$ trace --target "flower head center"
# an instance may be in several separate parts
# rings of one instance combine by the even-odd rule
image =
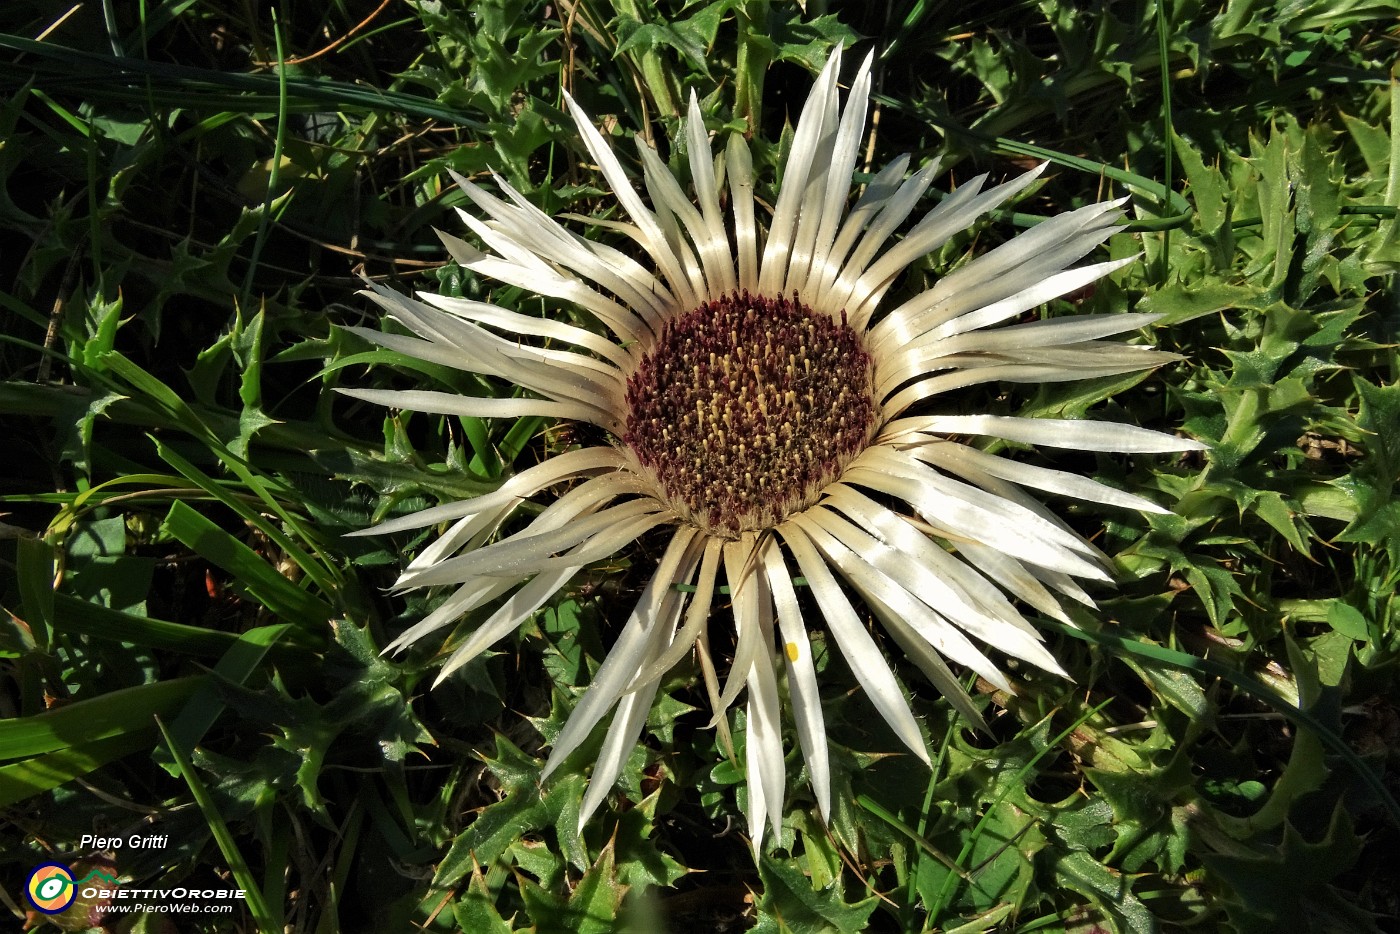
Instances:
[[[753,296],[746,292],[726,295],[670,320],[628,381],[625,443],[656,477],[665,498],[687,520],[710,533],[728,537],[776,525],[792,513],[808,507],[870,441],[877,423],[870,360],[858,334],[844,321],[811,310],[796,298]]]

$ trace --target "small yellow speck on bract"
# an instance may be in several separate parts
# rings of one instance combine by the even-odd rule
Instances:
[[[790,661],[795,662],[798,660],[799,652],[798,647],[795,643],[789,642],[786,645],[786,652]]]

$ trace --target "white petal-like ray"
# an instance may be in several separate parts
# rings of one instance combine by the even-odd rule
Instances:
[[[831,164],[815,180],[821,199],[820,211],[811,211],[812,200],[803,215],[815,217],[810,243],[802,242],[803,254],[799,259],[795,254],[784,290],[805,292],[814,275],[820,277],[827,270],[845,205],[849,198],[852,176],[859,154],[859,146],[865,123],[874,51],[867,54],[852,84],[845,112],[841,115],[831,153]]]
[[[695,248],[700,264],[691,275],[692,285],[704,300],[719,298],[726,290],[725,266],[729,265],[732,280],[732,262],[727,238],[716,240],[699,209],[694,205],[670,170],[651,147],[641,141],[639,136],[637,145],[644,164],[646,182],[654,204],[663,204],[679,219]],[[688,268],[696,267],[689,248],[680,237],[678,228],[671,236],[677,245],[679,254]]]
[[[558,735],[540,778],[543,782],[579,746],[624,693],[633,676],[655,654],[657,641],[669,637],[664,622],[684,596],[672,586],[689,578],[699,557],[699,532],[683,525],[677,529],[622,632]]]
[[[1063,573],[1031,564],[1024,564],[1025,569],[1047,585],[1073,600],[1092,609],[1098,607],[1090,595],[1070,576]]]
[[[859,278],[852,290],[852,321],[862,328],[874,313],[878,303],[898,275],[917,259],[939,248],[957,233],[967,228],[983,215],[1013,197],[1034,182],[1046,168],[1042,165],[1018,177],[979,194],[980,184],[962,186],[922,219],[907,236],[873,263]],[[971,191],[965,201],[961,196],[965,191]]]
[[[975,567],[978,572],[1030,606],[1063,623],[1070,624],[1070,620],[1058,602],[1035,575],[1031,574],[1021,562],[993,548],[970,542],[959,542],[956,548],[969,565]]]
[[[622,385],[615,379],[608,383],[597,380],[581,368],[573,368],[551,362],[529,377],[530,388],[553,399],[567,399],[588,405],[611,420],[622,399]],[[356,334],[369,342],[420,360],[471,372],[471,367],[464,363],[461,352],[453,346],[401,335],[354,327],[344,329]]]
[[[518,582],[508,579],[497,578],[474,581],[461,586],[446,600],[427,616],[401,634],[386,647],[385,654],[397,653],[430,633],[454,623],[464,615],[509,591]]]
[[[460,583],[480,576],[514,576],[577,564],[582,565],[608,557],[652,528],[675,519],[654,501],[635,500],[571,522],[565,529],[509,539],[489,545],[461,557],[444,560],[400,582],[399,586],[418,587]],[[553,556],[582,542],[585,547],[561,557]]]
[[[643,181],[660,227],[671,251],[687,277],[690,286],[698,301],[703,302],[711,296],[711,287],[706,278],[707,270],[703,268],[690,244],[705,242],[705,229],[701,216],[670,170],[651,147],[638,135],[634,141],[643,165]]]
[[[607,427],[616,424],[616,418],[609,413],[601,413],[586,405],[555,401],[525,398],[496,398],[463,396],[453,393],[424,390],[380,390],[337,388],[337,392],[353,398],[390,408],[396,408],[430,414],[450,415],[459,417],[514,418],[525,416],[538,416],[573,419]]]
[[[1111,342],[1096,345],[1087,341],[1075,346],[1047,348],[987,355],[963,354],[943,359],[952,372],[924,378],[898,391],[882,402],[881,411],[886,420],[893,419],[918,402],[961,388],[993,381],[1032,383],[1060,382],[1119,375],[1157,367],[1181,358],[1173,354]]]
[[[1160,316],[1145,314],[1114,314],[1051,319],[988,331],[974,331],[938,340],[920,341],[884,358],[876,387],[877,394],[884,395],[906,381],[949,366],[958,354],[988,355],[1006,361],[1022,357],[1030,348],[1061,347],[1091,341],[1095,338],[1148,326]]]
[[[910,660],[914,662],[929,681],[971,725],[986,731],[986,724],[981,714],[973,705],[964,688],[936,651],[897,613],[873,595],[865,595],[864,599],[885,630],[896,642]]]
[[[609,145],[593,125],[589,116],[566,91],[565,100],[587,148],[598,164],[619,202],[640,231],[649,256],[668,282],[679,304],[689,307],[699,304],[698,296],[691,287],[689,279],[676,256],[670,251],[664,234],[654,214],[643,203]]]
[[[830,139],[824,148],[820,145],[831,111],[830,104],[836,92],[836,78],[841,56],[838,46],[820,74],[799,118],[793,140],[790,157],[785,167],[781,187],[762,253],[758,283],[759,291],[769,295],[778,294],[782,289],[786,278],[799,215],[813,164],[820,156],[824,162],[829,152]]]
[[[921,329],[929,328],[1024,291],[1085,255],[1119,229],[1120,202],[1106,202],[1092,205],[1050,218],[985,254],[981,255],[937,281],[934,286],[893,312],[891,316],[906,316]],[[872,335],[875,348],[882,348],[887,336],[877,324]],[[922,309],[916,316],[907,313],[911,307]]]
[[[911,594],[907,587],[888,576],[851,548],[846,539],[830,533],[818,514],[809,512],[793,516],[790,522],[800,528],[823,555],[862,596],[873,595],[895,611],[926,641],[943,656],[970,668],[1003,690],[1011,690],[1005,677],[987,657],[941,616]],[[831,526],[843,532],[849,532],[849,528],[832,521],[829,514],[826,518]],[[859,543],[859,538],[851,535],[853,545]]]
[[[889,352],[898,353],[900,349],[911,349],[950,337],[1001,323],[1049,301],[1081,288],[1136,261],[1137,256],[1125,259],[1073,268],[1047,277],[1011,296],[937,324],[930,324],[944,316],[921,317],[918,297],[885,316],[870,332],[871,342]]]
[[[706,542],[695,594],[686,613],[685,623],[666,650],[646,668],[640,669],[632,683],[631,690],[656,681],[660,678],[690,652],[703,630],[709,614],[716,582],[723,540],[710,537]]]
[[[933,611],[928,619],[917,608],[906,617],[943,655],[976,671],[993,685],[1006,686],[1003,675],[956,630],[960,629],[990,646],[1058,674],[1064,674],[1062,669],[1042,644],[1040,636],[1028,627],[997,617],[958,600],[945,604],[931,598],[934,589],[929,583],[931,569],[924,567],[907,555],[886,545],[855,525],[824,509],[818,508],[807,513],[811,521],[852,553],[856,561],[875,570],[897,588]],[[884,602],[896,610],[904,606],[903,598],[881,595]]]
[[[731,292],[737,287],[735,261],[724,226],[710,144],[706,134],[697,96],[693,90],[690,96],[685,126],[692,183],[696,191],[696,199],[703,217],[705,244],[700,247],[702,256],[707,257],[707,269],[711,269],[711,298],[717,297],[715,290],[720,294]]]
[[[781,711],[772,659],[772,602],[766,590],[766,578],[760,573],[745,573],[732,593],[736,627],[754,627],[761,650],[754,655],[747,668],[748,698],[746,708],[746,765],[748,772],[750,834],[756,856],[760,852],[766,821],[776,833],[781,830],[785,783],[785,772],[781,738]],[[741,547],[734,552],[738,559],[748,562]]]
[[[910,159],[909,155],[905,154],[898,157],[878,173],[871,181],[841,225],[840,229],[823,262],[815,263],[807,288],[808,299],[821,302],[821,307],[828,313],[840,309],[829,304],[829,294],[833,284],[846,267],[846,258],[861,236],[884,208],[887,202],[901,189]]]
[[[578,827],[581,832],[588,819],[602,803],[637,743],[660,684],[660,675],[645,681],[641,686],[624,692],[619,701],[603,745],[594,766],[580,810]],[[681,635],[675,632],[676,623],[684,605],[684,598],[673,591],[664,597],[662,619],[656,624],[656,633],[647,646],[647,657],[641,660],[639,668],[656,667],[656,656]],[[676,573],[686,580],[694,565],[683,561],[682,566]]]
[[[468,663],[516,628],[555,594],[581,569],[581,564],[539,574],[519,589],[488,619],[479,626],[460,647],[455,650],[440,670],[434,684],[440,683],[458,668]]]
[[[1161,318],[1161,314],[1133,313],[1118,314],[1082,315],[1045,319],[1004,327],[977,335],[965,334],[950,337],[936,343],[940,345],[952,345],[953,352],[968,350],[984,352],[997,352],[1032,347],[1064,346],[1091,341],[1132,330],[1145,328]]]
[[[1080,576],[1107,579],[1101,568],[1082,557],[1093,552],[1085,543],[1023,507],[963,483],[941,475],[911,457],[887,448],[870,448],[859,456],[843,477],[843,482],[860,484],[908,501],[929,523],[956,536],[979,541],[1022,559]]]
[[[829,756],[819,687],[810,643],[786,562],[775,537],[769,535],[760,550],[760,560],[774,605],[782,639],[794,722],[820,815],[825,822],[831,818],[831,786]]]
[[[437,233],[455,261],[476,273],[546,296],[569,301],[592,314],[624,343],[636,342],[652,332],[644,318],[586,285],[572,276],[566,276],[542,263],[520,264],[476,250],[464,241],[442,232]]]
[[[531,496],[555,483],[594,472],[617,470],[625,464],[625,459],[612,447],[590,447],[576,449],[553,457],[512,476],[493,492],[471,499],[447,503],[347,534],[353,536],[388,534],[419,528],[493,510]]]
[[[345,537],[359,537],[395,533],[400,531],[421,528],[447,521],[455,521],[467,516],[479,515],[483,510],[475,504],[475,499],[470,499],[445,503],[367,528],[345,533]],[[515,506],[522,500],[509,495],[503,499],[503,506]]]
[[[852,305],[857,297],[854,293],[861,274],[895,230],[910,214],[931,183],[940,166],[940,160],[935,159],[905,180],[898,190],[881,204],[879,213],[863,233],[860,240],[828,292],[820,296],[819,301],[829,313]]]
[[[519,243],[533,245],[533,251],[610,291],[650,324],[658,323],[672,306],[673,298],[658,279],[633,259],[606,245],[591,242],[567,230],[533,204],[499,176],[494,176],[498,186],[511,202],[510,207],[460,176],[453,173],[463,191],[479,206],[511,232]]]
[[[659,681],[652,681],[638,690],[622,697],[618,704],[603,745],[595,762],[580,809],[577,827],[581,834],[587,822],[606,798],[627,760],[640,741],[640,735],[659,687]]]
[[[791,522],[776,529],[793,555],[815,596],[832,636],[866,694],[897,736],[926,764],[930,761],[916,722],[900,688],[880,651],[857,617],[848,600],[831,574],[825,562],[802,530]]]
[[[723,717],[748,680],[750,669],[760,655],[771,650],[771,645],[765,645],[758,625],[754,621],[746,625],[740,622],[740,614],[750,609],[734,601],[734,608],[737,636],[735,653],[727,680],[714,716],[716,720]],[[746,581],[755,571],[755,537],[751,534],[725,544],[723,554],[726,577],[732,595],[737,594]]]
[[[544,534],[563,527],[579,517],[590,514],[618,497],[634,494],[646,488],[642,482],[627,472],[613,471],[592,478],[568,491],[531,520],[527,527],[502,541],[512,541],[534,536],[541,541]],[[478,528],[460,523],[442,538],[453,540],[453,545],[440,547],[436,543],[430,547],[432,554],[412,561],[395,586],[399,588],[415,586],[411,579],[421,570],[436,565],[447,555],[453,553],[466,544],[464,538],[470,529]],[[477,523],[491,522],[515,505],[516,501],[506,500],[499,510],[493,508],[477,515]],[[474,537],[471,547],[475,550],[480,544]],[[496,497],[503,491],[499,490],[489,496]]]
[[[811,163],[807,170],[805,188],[800,197],[795,229],[784,275],[776,288],[783,294],[791,294],[797,287],[797,282],[805,278],[815,247],[818,230],[824,220],[816,208],[824,199],[834,159],[839,158],[835,150],[840,130],[841,119],[838,95],[834,92],[827,98],[825,110],[820,119],[818,137],[811,147]]]
[[[417,554],[406,566],[394,586],[395,589],[405,589],[411,586],[409,582],[413,575],[425,568],[432,566],[447,556],[464,549],[475,549],[490,541],[506,518],[523,500],[511,500],[496,508],[465,517],[456,522],[443,534]]]
[[[1014,442],[1106,453],[1161,453],[1205,450],[1206,446],[1196,441],[1120,423],[1073,419],[1029,418],[978,414],[974,415],[935,415],[906,417],[887,424],[876,440],[877,444],[891,443],[911,432],[947,435],[974,435],[995,437]]]
[[[362,292],[386,310],[393,317],[420,336],[454,347],[461,356],[461,364],[470,364],[473,371],[519,381],[529,388],[534,378],[555,375],[541,352],[503,339],[469,322],[433,313],[432,307],[371,282],[369,290]],[[595,362],[580,358],[582,364]]]
[[[755,216],[755,180],[752,159],[747,143],[739,133],[730,135],[726,151],[726,165],[734,217],[736,258],[738,271],[738,285],[741,290],[752,292],[758,290],[758,238]]]
[[[1145,498],[1113,488],[1077,474],[1022,463],[983,452],[974,448],[944,439],[910,448],[910,452],[927,463],[972,479],[959,468],[965,465],[1010,482],[1081,500],[1157,514],[1166,514],[1170,511]]]
[[[619,368],[619,377],[633,365],[633,359],[626,350],[594,332],[559,321],[517,313],[488,304],[450,296],[419,295],[423,302],[449,314],[477,323],[501,329],[518,336],[535,336],[568,343],[598,355]]]
[[[363,327],[349,326],[342,329],[366,341],[406,355],[415,359],[476,373],[471,361],[448,345],[392,333],[377,331]]]
[[[1044,505],[1040,500],[1028,494],[1020,487],[982,469],[980,465],[965,459],[959,466],[959,475],[970,484],[991,496],[1017,506],[1043,522],[1061,531],[1065,537],[1077,543],[1079,552],[1097,563],[1100,568],[1111,567],[1111,560],[1091,543],[1083,539],[1057,514]]]
[[[821,505],[835,508],[850,518],[867,533],[930,569],[930,576],[921,579],[918,596],[959,624],[967,616],[987,618],[1016,628],[1038,641],[1041,635],[994,585],[976,570],[944,550],[904,517],[866,497],[857,490],[842,483],[836,483],[829,488]]]
[[[531,371],[564,371],[597,384],[599,392],[620,400],[625,381],[624,369],[604,360],[598,360],[577,350],[527,346],[519,338],[537,333],[557,338],[564,332],[572,337],[582,330],[547,320],[509,313],[467,300],[417,293],[422,303],[447,312],[449,316],[433,315],[433,323],[438,334],[429,334],[426,328],[421,330],[424,335],[470,353],[488,343],[505,362],[511,376],[523,366]],[[510,337],[503,337],[480,325],[485,320],[510,331]]]

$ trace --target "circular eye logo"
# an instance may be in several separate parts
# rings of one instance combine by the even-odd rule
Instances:
[[[32,870],[28,878],[26,888],[29,899],[36,909],[45,914],[58,914],[67,909],[76,898],[76,884],[70,869],[62,863],[45,863]]]

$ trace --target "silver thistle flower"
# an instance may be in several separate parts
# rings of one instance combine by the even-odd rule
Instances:
[[[593,220],[632,240],[647,262],[570,232],[498,178],[502,198],[456,179],[480,215],[460,213],[487,251],[443,234],[452,258],[473,272],[583,308],[612,335],[468,300],[420,293],[415,300],[375,285],[370,296],[417,338],[354,329],[376,344],[434,363],[508,380],[530,396],[482,399],[432,391],[343,390],[358,399],[419,412],[478,417],[540,415],[595,424],[611,436],[608,444],[572,449],[512,477],[491,495],[437,506],[365,531],[372,535],[452,523],[401,575],[397,588],[452,587],[443,604],[388,647],[399,651],[495,599],[507,599],[446,658],[439,681],[507,635],[592,562],[607,558],[658,526],[671,528],[669,545],[607,658],[558,735],[542,776],[547,777],[613,712],[580,812],[580,827],[599,807],[637,741],[662,677],[705,633],[720,568],[730,588],[736,647],[725,685],[703,664],[717,720],[747,687],[748,821],[756,853],[767,823],[780,827],[785,786],[777,657],[781,658],[797,736],[823,820],[831,810],[830,774],[819,686],[794,577],[803,576],[829,632],[874,707],[916,757],[929,758],[904,694],[838,577],[844,581],[932,683],[971,722],[982,721],[943,659],[965,666],[1005,691],[1013,686],[976,642],[1058,674],[1065,674],[1008,596],[1063,621],[1056,593],[1093,606],[1074,578],[1107,580],[1107,559],[1026,492],[1027,488],[1148,512],[1164,512],[1157,504],[1082,477],[992,455],[954,439],[974,435],[1087,451],[1138,453],[1200,450],[1195,442],[1111,422],[940,414],[928,403],[944,392],[987,381],[1050,382],[1119,374],[1160,365],[1174,356],[1102,339],[1155,321],[1146,314],[1086,315],[1005,326],[1010,319],[1126,265],[1131,259],[1072,267],[1116,230],[1121,202],[1099,203],[1048,219],[891,309],[880,303],[904,269],[1034,182],[1041,169],[983,191],[985,175],[958,187],[897,240],[891,237],[918,205],[937,170],[936,161],[910,174],[907,155],[882,170],[846,210],[869,95],[871,58],[860,67],[843,112],[838,100],[839,49],[828,61],[802,111],[771,220],[763,231],[756,217],[753,168],[747,144],[736,133],[716,161],[693,94],[684,128],[694,201],[654,150],[638,141],[649,208],[588,116],[569,98],[579,132],[631,223]],[[497,529],[520,502],[560,483],[573,485],[523,529],[497,541]],[[727,181],[729,219],[719,192]]]

